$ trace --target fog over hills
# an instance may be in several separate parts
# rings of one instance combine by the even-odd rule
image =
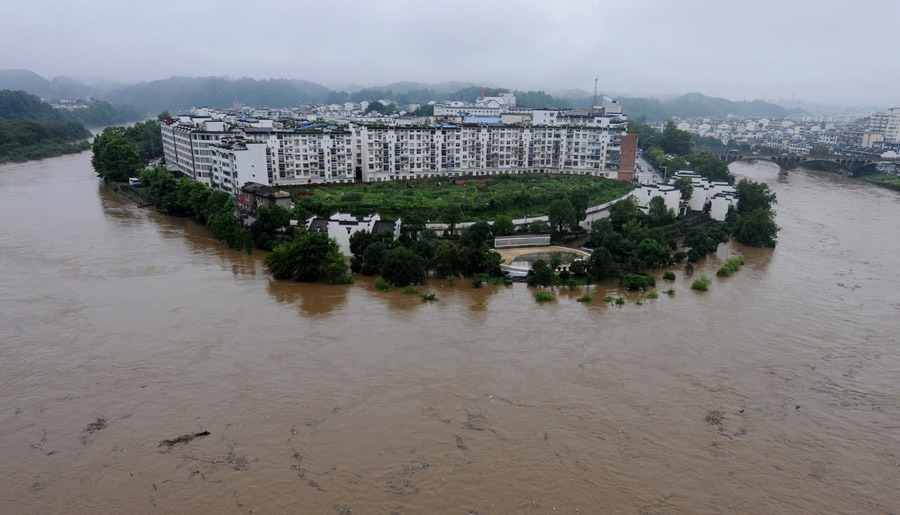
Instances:
[[[575,108],[591,106],[594,94],[577,88],[542,91],[525,91],[491,85],[452,81],[431,84],[411,81],[396,81],[380,87],[332,89],[311,81],[292,79],[266,79],[211,77],[175,77],[132,84],[123,84],[92,77],[90,85],[71,77],[46,78],[27,70],[0,70],[0,89],[22,90],[49,99],[84,97],[90,95],[117,103],[133,105],[146,114],[153,114],[165,109],[177,111],[199,106],[230,107],[234,101],[253,106],[287,107],[305,103],[340,103],[352,101],[387,99],[403,107],[410,103],[424,104],[430,101],[457,100],[471,102],[485,89],[491,94],[500,91],[516,92],[522,107],[558,107]],[[609,95],[621,102],[626,113],[635,120],[658,121],[673,117],[705,116],[722,117],[726,115],[780,117],[804,111],[758,100],[736,101],[710,97],[697,92],[653,98]]]

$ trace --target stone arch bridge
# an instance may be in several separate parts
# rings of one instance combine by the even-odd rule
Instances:
[[[876,156],[848,155],[817,156],[789,154],[761,154],[737,152],[711,152],[727,164],[743,160],[765,160],[773,162],[779,166],[781,174],[786,175],[788,170],[808,161],[824,161],[836,163],[851,175],[862,167],[884,161],[900,164],[900,158],[887,159]]]

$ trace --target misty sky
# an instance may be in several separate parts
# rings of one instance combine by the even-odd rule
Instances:
[[[521,89],[592,88],[598,74],[600,91],[646,95],[697,92],[734,99],[790,99],[847,105],[900,105],[900,65],[898,61],[900,0],[851,2],[832,0],[681,1],[459,0],[441,2],[393,0],[369,1],[332,0],[283,2],[187,0],[125,1],[9,1],[3,6],[4,30],[0,32],[0,69],[25,68],[50,78],[60,75],[105,77],[125,81],[153,80],[178,75],[308,79],[336,89],[351,84],[369,86],[404,80],[434,83],[453,79]]]

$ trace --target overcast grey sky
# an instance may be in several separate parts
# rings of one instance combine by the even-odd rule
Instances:
[[[278,2],[265,0],[45,1],[12,0],[2,7],[5,28],[0,33],[0,69],[25,68],[50,78],[60,75],[97,76],[126,81],[153,80],[175,75],[310,79],[330,87],[348,84],[376,85],[403,80],[433,82],[449,80],[470,81],[521,89],[593,88],[594,77],[599,74],[601,91],[637,94],[665,94],[695,91],[731,99],[786,99],[795,94],[798,100],[849,105],[900,105],[900,65],[898,61],[900,0],[871,1],[806,0],[702,1],[457,0],[441,2],[394,0],[369,1],[339,0]]]

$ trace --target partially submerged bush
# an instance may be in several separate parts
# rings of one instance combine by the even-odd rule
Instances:
[[[674,281],[676,278],[675,273],[671,271],[668,271],[663,274],[662,279],[666,281]]]
[[[437,301],[438,299],[433,291],[429,293],[425,293],[420,296],[423,301]]]
[[[551,301],[555,298],[553,294],[545,290],[540,290],[535,294],[535,298],[537,302]]]
[[[704,274],[698,279],[694,280],[691,286],[692,289],[700,291],[708,291],[708,290],[712,280]]]
[[[394,285],[390,282],[378,276],[375,280],[374,286],[380,291],[389,292],[394,290]]]
[[[587,303],[591,303],[594,299],[587,293],[586,293],[581,296],[577,298],[576,299],[577,302]]]

